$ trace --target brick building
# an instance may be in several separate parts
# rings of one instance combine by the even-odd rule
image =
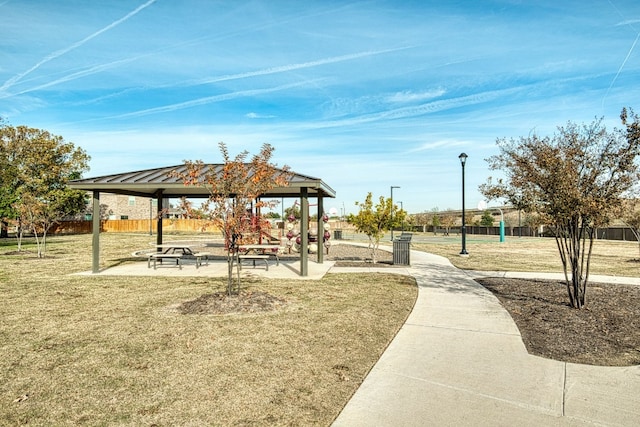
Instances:
[[[157,200],[152,198],[114,194],[110,193],[101,193],[100,205],[101,218],[106,219],[118,220],[123,219],[148,219],[157,215]],[[90,205],[88,208],[90,214]]]

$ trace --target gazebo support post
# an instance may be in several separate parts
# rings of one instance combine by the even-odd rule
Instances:
[[[157,206],[157,231],[156,235],[157,235],[156,241],[158,245],[163,244],[163,231],[162,227],[163,221],[162,222],[163,214],[163,193],[161,189],[156,192]],[[158,252],[162,251],[158,247]]]
[[[324,223],[322,217],[324,209],[323,208],[323,200],[322,196],[318,193],[317,204],[317,261],[319,264],[323,264],[324,244]]]
[[[100,255],[100,246],[99,242],[100,236],[100,192],[93,190],[92,219],[92,273],[95,274],[99,273]]]
[[[300,270],[300,275],[304,277],[308,276],[308,243],[309,221],[309,210],[308,191],[307,187],[301,187],[300,194],[301,201],[300,205],[301,209],[301,234],[300,263],[301,261]]]

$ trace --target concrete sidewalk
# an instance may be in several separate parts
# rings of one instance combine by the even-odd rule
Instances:
[[[596,367],[555,361],[528,354],[515,323],[491,293],[476,283],[470,275],[452,266],[446,258],[412,250],[410,274],[416,277],[419,287],[417,303],[407,321],[334,423],[334,426],[577,426],[589,425],[628,426],[640,425],[640,367]]]

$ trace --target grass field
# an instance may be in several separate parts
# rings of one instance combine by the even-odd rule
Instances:
[[[388,274],[330,274],[320,281],[263,281],[246,283],[250,291],[263,291],[287,300],[286,308],[272,313],[222,316],[178,314],[175,305],[225,288],[225,279],[89,276],[72,274],[91,269],[91,235],[51,237],[46,259],[36,259],[34,242],[25,242],[22,253],[17,253],[15,240],[0,241],[0,425],[328,425],[334,419],[398,330],[412,308],[417,292],[414,279]],[[468,236],[467,244],[470,257],[460,257],[460,236],[438,237],[417,234],[411,248],[445,256],[460,268],[487,270],[538,271],[561,271],[554,239],[508,238],[503,244],[491,237]],[[637,242],[596,241],[591,273],[640,277]],[[129,262],[130,252],[147,247],[154,238],[141,234],[106,234],[101,235],[101,268]]]
[[[288,301],[286,308],[272,313],[222,316],[178,314],[172,306],[224,288],[224,279],[113,277],[72,275],[91,268],[91,236],[64,236],[51,238],[46,259],[36,259],[34,246],[29,243],[24,246],[25,253],[16,253],[15,240],[0,241],[0,425],[328,425],[334,419],[401,326],[413,306],[417,292],[414,279],[395,275],[329,275],[321,281],[264,281],[248,283],[250,291],[265,291]],[[148,246],[151,236],[104,234],[100,237],[103,267],[126,262],[131,252]]]

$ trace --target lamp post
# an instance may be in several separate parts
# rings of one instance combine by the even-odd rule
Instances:
[[[393,189],[396,188],[401,188],[398,186],[392,186],[390,187],[391,199],[391,209],[390,213],[391,221],[392,223],[393,217]],[[393,226],[391,226],[391,241],[393,241]]]
[[[462,249],[459,255],[468,255],[466,248],[466,234],[465,211],[465,166],[468,155],[464,152],[459,155],[459,159],[462,167],[462,229],[461,227],[462,235]]]

